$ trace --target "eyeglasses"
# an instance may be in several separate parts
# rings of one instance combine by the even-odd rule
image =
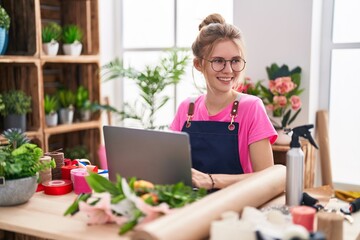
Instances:
[[[211,63],[211,66],[214,71],[219,72],[220,72],[225,69],[226,65],[226,62],[229,62],[231,67],[234,72],[240,72],[245,68],[246,62],[244,59],[240,58],[236,58],[228,60],[223,59],[225,58],[218,57],[211,60],[201,58]]]

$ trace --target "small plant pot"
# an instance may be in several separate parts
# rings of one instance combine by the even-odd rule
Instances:
[[[50,127],[57,126],[58,124],[58,113],[56,112],[54,113],[52,113],[45,116],[47,126]]]
[[[21,129],[24,133],[26,130],[26,116],[25,114],[21,115],[15,114],[10,114],[5,117],[4,118],[4,129],[17,128]]]
[[[35,175],[36,176],[22,178],[18,179],[9,180],[5,180],[5,184],[0,186],[0,206],[10,206],[22,204],[26,202],[32,197],[36,190],[37,186],[37,176]]]
[[[91,110],[80,110],[80,120],[83,121],[89,121],[91,118]]]
[[[53,41],[49,43],[43,43],[42,47],[45,54],[51,56],[56,56],[58,54],[59,44],[57,41]]]
[[[78,56],[81,54],[82,48],[82,44],[80,43],[74,43],[72,44],[63,44],[63,51],[65,55]]]
[[[60,114],[60,123],[63,124],[71,124],[73,122],[74,114],[74,109],[72,108],[62,108],[62,110],[61,108],[59,112]]]

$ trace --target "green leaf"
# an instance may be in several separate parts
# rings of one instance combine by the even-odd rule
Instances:
[[[91,196],[91,194],[80,194],[75,200],[68,208],[64,213],[64,216],[71,214],[72,215],[76,214],[79,210],[79,202],[83,201],[86,202]]]
[[[122,193],[114,184],[107,179],[102,176],[99,175],[99,174],[91,172],[89,172],[89,176],[88,176],[85,178],[90,187],[96,192],[100,193],[104,192],[108,192],[112,195],[115,196]]]

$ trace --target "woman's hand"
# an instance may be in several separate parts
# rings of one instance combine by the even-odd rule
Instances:
[[[213,188],[214,188],[214,186],[213,181],[209,175],[209,174],[204,173],[197,170],[193,168],[192,169],[192,181],[193,187],[202,188],[208,189],[209,190]]]

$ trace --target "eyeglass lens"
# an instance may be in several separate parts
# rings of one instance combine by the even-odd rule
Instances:
[[[223,58],[216,58],[210,61],[209,61],[214,71],[219,72],[223,70],[226,66],[226,62],[229,62],[233,71],[236,72],[241,72],[245,67],[245,62],[244,60],[240,58],[228,60],[226,60]]]

